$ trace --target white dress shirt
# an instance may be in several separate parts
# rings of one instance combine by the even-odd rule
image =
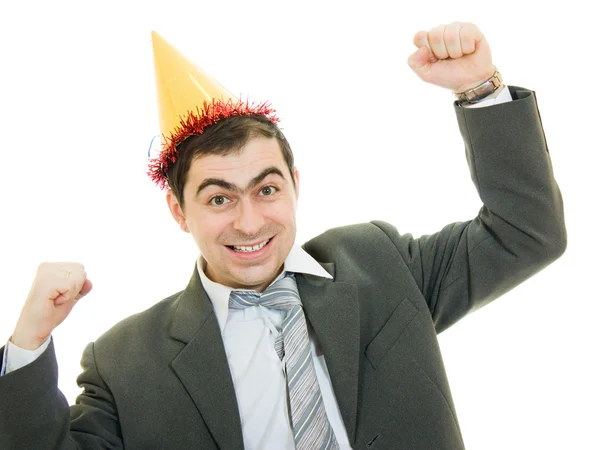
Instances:
[[[249,307],[239,310],[229,310],[229,297],[233,289],[209,280],[204,273],[204,259],[198,258],[198,270],[202,283],[212,303],[221,331],[233,382],[240,415],[245,448],[251,450],[291,450],[295,449],[287,402],[287,385],[282,362],[279,358],[274,347],[275,340],[287,312],[258,306]],[[317,378],[321,391],[327,416],[342,450],[351,449],[324,358],[313,335],[309,329],[314,364]],[[294,246],[284,263],[284,270],[273,283],[289,272],[309,274],[327,278],[332,278],[314,259],[299,246]]]

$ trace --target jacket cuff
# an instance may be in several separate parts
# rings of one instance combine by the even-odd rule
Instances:
[[[4,350],[4,355],[1,375],[4,375],[17,370],[33,362],[43,354],[50,344],[51,337],[49,336],[42,344],[41,346],[36,349],[31,351],[29,350],[23,349],[14,344],[9,340]]]

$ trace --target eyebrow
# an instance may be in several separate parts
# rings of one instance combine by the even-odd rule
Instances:
[[[244,191],[234,184],[218,178],[207,178],[199,185],[196,192],[196,196],[198,196],[202,190],[210,186],[217,186],[232,192],[240,193]],[[265,169],[251,180],[245,190],[248,190],[253,188],[259,184],[268,176],[272,174],[277,175],[285,180],[283,173],[276,167],[272,166]]]

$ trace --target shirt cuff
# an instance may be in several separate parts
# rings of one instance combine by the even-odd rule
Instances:
[[[499,94],[495,98],[489,99],[485,99],[479,102],[472,104],[466,104],[462,106],[469,108],[477,108],[491,106],[497,104],[508,102],[512,101],[512,97],[508,88],[509,87],[505,85],[501,90]]]
[[[42,344],[43,345],[32,351],[23,349],[15,345],[9,340],[5,348],[3,358],[2,370],[0,374],[4,375],[17,370],[35,361],[38,357],[42,355],[49,345],[51,339],[50,335]]]

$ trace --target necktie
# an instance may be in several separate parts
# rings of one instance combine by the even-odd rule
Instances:
[[[232,291],[229,302],[229,308],[236,309],[260,305],[269,308],[287,311],[280,335],[276,338],[275,349],[282,360],[285,356],[286,375],[294,438],[297,450],[335,450],[340,449],[326,414],[313,363],[306,321],[293,274],[289,274],[266,289],[262,294],[255,291]]]

